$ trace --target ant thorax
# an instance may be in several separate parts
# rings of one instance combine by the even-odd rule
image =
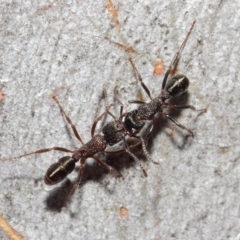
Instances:
[[[88,142],[81,146],[79,150],[76,152],[79,152],[81,156],[81,157],[86,158],[92,157],[93,155],[102,151],[104,151],[107,146],[108,143],[107,142],[104,138],[104,136],[102,135],[97,134]]]
[[[158,98],[155,98],[151,101],[148,103],[143,104],[138,108],[137,113],[137,118],[141,120],[152,120],[155,114],[159,112],[162,106],[162,102],[160,98],[156,97]]]

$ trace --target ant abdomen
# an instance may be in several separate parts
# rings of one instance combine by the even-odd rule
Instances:
[[[178,96],[182,94],[187,90],[189,85],[189,81],[187,77],[186,76],[181,74],[178,74],[174,76],[166,83],[165,91],[169,94],[169,97],[174,97]]]
[[[53,185],[58,183],[65,179],[68,174],[69,174],[74,170],[75,166],[75,161],[72,157],[68,156],[66,156],[59,159],[58,162],[55,163],[50,166],[47,171],[44,178],[44,182],[48,185]]]

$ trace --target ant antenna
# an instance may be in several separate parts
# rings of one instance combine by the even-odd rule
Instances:
[[[191,34],[193,28],[196,22],[196,20],[194,20],[189,31],[182,44],[179,48],[178,50],[174,56],[172,60],[164,77],[162,84],[162,91],[164,90],[166,83],[166,82],[171,71],[173,66],[176,64],[179,58],[182,51],[185,46],[190,34]]]

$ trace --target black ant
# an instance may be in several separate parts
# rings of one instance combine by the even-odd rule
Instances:
[[[72,153],[72,156],[65,156],[61,158],[50,166],[47,171],[44,178],[44,182],[48,185],[53,185],[58,183],[64,180],[75,168],[75,164],[80,160],[80,165],[77,179],[72,189],[66,199],[64,204],[68,199],[74,192],[76,188],[78,188],[81,182],[83,173],[83,168],[87,158],[92,158],[99,164],[107,168],[111,172],[115,171],[124,179],[123,175],[114,168],[110,166],[95,156],[98,153],[104,152],[109,153],[117,153],[125,151],[139,164],[145,176],[147,176],[146,172],[141,165],[139,160],[130,150],[127,144],[125,137],[128,134],[124,127],[122,119],[124,115],[122,112],[123,110],[123,105],[121,105],[120,112],[120,117],[117,119],[109,110],[113,104],[107,105],[105,112],[98,117],[94,122],[92,126],[91,133],[92,139],[88,142],[84,144],[75,126],[72,122],[68,115],[64,111],[56,96],[52,96],[53,100],[57,103],[62,113],[66,119],[69,124],[70,124],[75,136],[82,145],[79,149],[73,150],[68,149],[61,147],[56,146],[51,148],[47,148],[41,149],[12,158],[4,159],[2,160],[11,160],[21,158],[29,155],[45,153],[53,150],[65,152]],[[111,115],[114,119],[114,121],[110,121],[103,127],[102,132],[104,134],[98,134],[94,135],[97,123],[107,114]],[[111,146],[121,141],[124,140],[125,148],[118,151],[113,152],[105,151],[108,145]],[[137,142],[133,147],[139,144]],[[114,92],[114,94],[116,90],[116,86]]]
[[[181,74],[174,75],[171,79],[168,80],[169,75],[178,63],[180,55],[191,33],[196,21],[194,21],[189,31],[182,44],[174,56],[165,74],[163,79],[161,91],[158,97],[153,99],[148,88],[144,83],[141,76],[136,67],[131,57],[130,58],[130,62],[134,70],[136,78],[140,81],[141,85],[151,100],[150,102],[146,103],[142,101],[134,100],[128,103],[134,103],[141,104],[138,109],[128,112],[125,117],[124,122],[125,127],[128,132],[129,136],[138,137],[137,135],[141,130],[145,124],[144,120],[150,120],[154,121],[154,117],[156,113],[160,112],[175,124],[179,127],[188,131],[193,138],[194,136],[192,131],[184,126],[174,119],[169,115],[163,111],[164,108],[175,109],[184,109],[189,108],[195,111],[199,111],[202,113],[206,112],[206,109],[202,109],[196,110],[195,106],[189,105],[172,105],[164,101],[173,98],[182,94],[187,90],[189,85],[189,81],[187,77]]]
[[[95,155],[102,152],[113,153],[124,151],[128,153],[140,166],[145,176],[148,175],[141,165],[139,159],[130,151],[125,138],[126,136],[138,138],[140,140],[137,144],[141,143],[143,151],[147,158],[156,164],[159,164],[152,160],[147,152],[144,139],[137,135],[144,126],[144,120],[153,120],[155,114],[159,111],[178,126],[189,131],[192,136],[194,136],[192,131],[182,125],[161,110],[164,108],[179,109],[188,108],[196,110],[194,106],[188,105],[181,106],[175,105],[170,105],[164,101],[171,97],[175,97],[183,93],[187,90],[190,81],[183,75],[175,75],[171,80],[167,81],[169,75],[172,69],[176,64],[196,21],[194,21],[184,41],[174,57],[164,77],[162,85],[162,90],[160,94],[157,98],[153,99],[152,98],[149,90],[143,81],[131,58],[130,61],[135,71],[136,76],[139,81],[151,100],[148,104],[141,101],[129,101],[129,102],[142,104],[139,108],[130,112],[123,113],[123,105],[120,100],[116,97],[116,87],[114,93],[117,100],[121,105],[120,111],[120,115],[118,119],[109,111],[111,104],[106,107],[106,111],[95,120],[92,126],[91,133],[92,139],[88,142],[84,144],[75,126],[63,109],[56,96],[53,96],[53,100],[57,103],[62,113],[69,124],[70,124],[75,136],[82,145],[79,149],[71,150],[60,147],[56,147],[40,149],[33,152],[18,156],[7,160],[20,158],[34,154],[38,154],[54,150],[72,153],[72,156],[66,156],[61,158],[55,163],[50,166],[47,171],[44,178],[44,182],[49,185],[54,185],[64,180],[75,168],[76,162],[80,161],[80,165],[77,179],[70,193],[67,197],[65,203],[79,186],[82,180],[83,168],[87,158],[92,158],[99,164],[107,168],[110,172],[117,171],[122,178],[124,176],[115,169],[96,157]],[[114,119],[114,121],[109,122],[103,127],[102,132],[103,134],[94,135],[97,123],[107,114],[111,115]],[[113,152],[104,151],[108,145],[112,146],[123,140],[124,142],[124,148],[119,151]],[[197,111],[205,112],[207,109],[202,109]]]

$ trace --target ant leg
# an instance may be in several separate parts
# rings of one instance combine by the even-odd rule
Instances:
[[[75,126],[72,122],[70,118],[68,116],[63,109],[63,108],[59,102],[55,95],[52,96],[53,99],[58,105],[60,109],[60,110],[65,117],[68,123],[70,124],[76,138],[83,144],[84,144],[79,134],[78,133],[78,132]]]
[[[145,142],[143,138],[138,136],[132,136],[138,139],[140,139],[142,147],[144,154],[147,158],[147,160],[148,160],[154,163],[155,164],[159,165],[159,163],[153,160],[150,156],[146,148],[146,146]],[[148,136],[151,134],[153,127],[150,129],[150,133],[149,131]]]
[[[131,53],[136,53],[136,52],[133,48],[133,47],[129,45],[125,45],[123,44],[112,40],[107,37],[104,38],[110,42],[110,43],[114,44],[121,49],[122,49],[126,52],[130,54]]]
[[[117,101],[120,105],[120,119],[123,113],[123,110],[124,106],[122,102],[121,102],[117,96],[117,92],[118,86],[117,84],[114,89],[114,96]]]
[[[167,108],[172,109],[186,109],[188,108],[192,110],[202,112],[200,113],[204,113],[208,110],[206,108],[202,109],[196,109],[194,106],[190,105],[172,105],[168,104],[167,107]]]
[[[175,124],[179,127],[188,131],[193,138],[194,136],[194,135],[192,131],[181,124],[177,121],[167,114],[163,112],[161,113],[164,115]]]
[[[168,77],[172,69],[177,62],[184,47],[189,37],[196,22],[196,20],[194,20],[189,31],[188,31],[187,35],[184,40],[182,44],[179,48],[175,55],[174,56],[168,68],[168,69],[165,74],[162,84],[162,91],[164,90]]]
[[[138,164],[140,167],[145,177],[147,177],[147,172],[146,171],[141,164],[140,160],[131,152],[127,145],[125,138],[124,137],[125,150]]]
[[[111,116],[112,116],[115,121],[118,121],[120,119],[122,119],[120,118],[124,115],[120,115],[119,119],[117,120],[117,119],[107,108],[106,112]],[[121,113],[123,109],[123,104],[120,109],[120,113]]]
[[[124,180],[124,176],[118,171],[114,168],[110,166],[104,162],[99,159],[95,157],[92,157],[93,159],[101,165],[108,169],[108,170],[111,174],[113,171],[117,172],[120,177],[122,177],[123,181]]]
[[[75,152],[73,150],[65,149],[67,148],[57,147],[51,147],[53,148],[48,148],[36,150],[37,151],[32,152],[22,155],[12,158],[8,158],[2,159],[3,161],[12,160],[24,157],[30,155],[35,154],[39,154],[51,151],[53,150],[66,152],[73,153]]]
[[[126,117],[126,113],[123,114],[123,110],[124,106],[123,104],[118,97],[117,94],[118,85],[116,85],[114,89],[114,96],[117,101],[120,105],[120,112],[119,119],[118,119],[121,123],[123,118],[125,115]],[[108,113],[112,116],[113,116],[113,117],[116,121],[116,117],[114,117],[109,111]]]
[[[155,164],[159,165],[159,163],[153,160],[152,159],[149,154],[146,148],[145,142],[143,138],[141,136],[140,139],[142,143],[142,145],[143,151],[148,160],[154,163]]]
[[[63,203],[59,209],[59,213],[61,210],[61,209],[66,203],[74,193],[77,188],[79,188],[80,185],[82,181],[83,169],[84,164],[86,160],[87,159],[82,158],[81,161],[79,168],[79,170],[77,178],[73,186],[72,187],[71,191],[70,191],[64,200]]]
[[[93,138],[95,131],[96,126],[99,121],[108,113],[110,112],[108,110],[114,105],[112,104],[108,104],[110,105],[106,106],[106,110],[94,121],[91,129],[91,134],[92,138]]]
[[[131,57],[129,59],[132,66],[133,67],[135,76],[138,81],[140,81],[141,85],[145,91],[148,95],[151,100],[152,100],[152,98],[149,90],[143,81],[143,80],[134,63]]]
[[[129,100],[128,103],[142,104],[146,104],[145,103],[144,101],[136,100]]]
[[[142,170],[145,177],[147,177],[147,173],[143,167],[142,166],[139,159],[129,150],[127,148],[125,151],[138,163]]]

